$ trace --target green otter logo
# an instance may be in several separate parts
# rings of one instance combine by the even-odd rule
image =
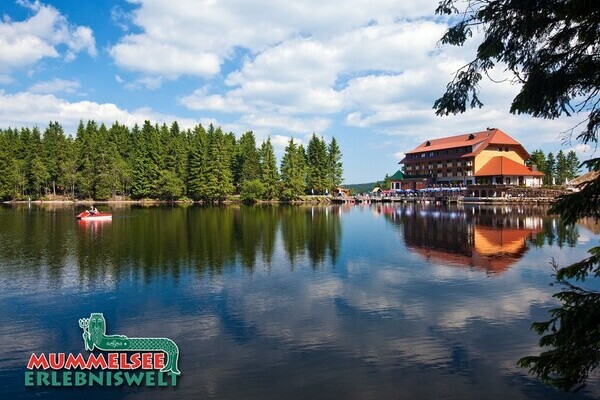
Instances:
[[[116,350],[129,351],[149,351],[153,352],[160,351],[166,353],[167,359],[165,365],[160,372],[170,372],[176,375],[180,374],[177,365],[179,353],[178,346],[171,339],[165,338],[132,338],[122,335],[106,335],[106,322],[102,313],[92,313],[89,318],[85,318],[79,319],[79,325],[83,330],[83,337],[86,350],[92,351],[95,348],[104,351],[112,351]]]

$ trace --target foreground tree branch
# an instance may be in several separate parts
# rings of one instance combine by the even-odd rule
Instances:
[[[535,117],[550,119],[577,114],[585,115],[584,123],[577,124],[572,130],[580,129],[576,138],[585,144],[598,142],[598,129],[600,122],[600,2],[591,0],[441,0],[436,14],[451,16],[454,22],[441,39],[442,44],[461,46],[472,37],[472,29],[476,28],[484,30],[484,38],[478,47],[475,59],[460,69],[433,107],[440,116],[465,112],[468,108],[483,107],[479,94],[479,85],[484,75],[498,64],[503,65],[514,74],[516,83],[521,84],[520,91],[511,103],[510,113],[529,114]],[[553,296],[561,302],[560,306],[550,311],[550,320],[543,322],[534,322],[532,327],[540,336],[541,355],[523,357],[518,363],[543,380],[564,390],[579,390],[584,387],[590,375],[598,372],[600,365],[600,293],[583,287],[582,283],[587,279],[600,279],[600,247],[594,247],[586,259],[562,268],[555,264],[555,282],[562,290]],[[579,192],[560,197],[549,212],[560,214],[564,224],[574,224],[579,218],[600,218],[600,174],[596,178],[582,185]],[[595,171],[600,172],[600,159],[592,159],[583,164]]]

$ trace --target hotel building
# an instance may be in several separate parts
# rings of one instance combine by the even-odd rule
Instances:
[[[477,184],[535,186],[541,186],[543,173],[529,167],[524,163],[531,157],[521,144],[499,129],[491,128],[485,131],[427,140],[406,154],[399,164],[403,165],[403,179],[392,180],[392,189],[411,189],[416,190],[434,185],[463,186],[470,184]]]

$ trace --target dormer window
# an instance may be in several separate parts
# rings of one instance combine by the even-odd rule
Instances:
[[[468,138],[468,140],[472,140],[476,137],[475,136],[474,134],[470,134]]]
[[[428,140],[425,144],[425,146],[430,146],[431,144],[430,140],[429,142]]]

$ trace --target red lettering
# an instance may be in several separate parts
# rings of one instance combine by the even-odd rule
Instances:
[[[41,368],[44,369],[48,369],[49,367],[45,354],[42,353],[39,357],[34,353],[32,353],[28,362],[27,367],[29,369],[37,369]]]
[[[130,367],[133,369],[137,369],[141,367],[140,353],[135,353],[131,356],[130,361],[131,362]]]
[[[127,362],[127,353],[120,353],[120,369],[131,369],[131,365]]]
[[[118,359],[119,354],[117,353],[109,353],[108,356],[108,368],[111,369],[117,369],[119,368]]]
[[[86,364],[86,368],[89,369],[96,368],[107,369],[107,364],[103,354],[96,355],[92,354],[90,354]]]
[[[80,369],[84,369],[86,364],[81,353],[80,353],[75,357],[71,352],[67,357],[64,368],[67,369],[73,369],[77,368]]]
[[[152,369],[152,353],[143,353],[142,356],[142,368],[145,369]]]
[[[64,365],[65,361],[65,354],[63,353],[49,353],[49,362],[50,368],[57,370],[62,369]]]
[[[154,353],[154,368],[159,370],[163,368],[164,368],[165,364],[164,363],[164,353],[160,352],[162,353]]]

